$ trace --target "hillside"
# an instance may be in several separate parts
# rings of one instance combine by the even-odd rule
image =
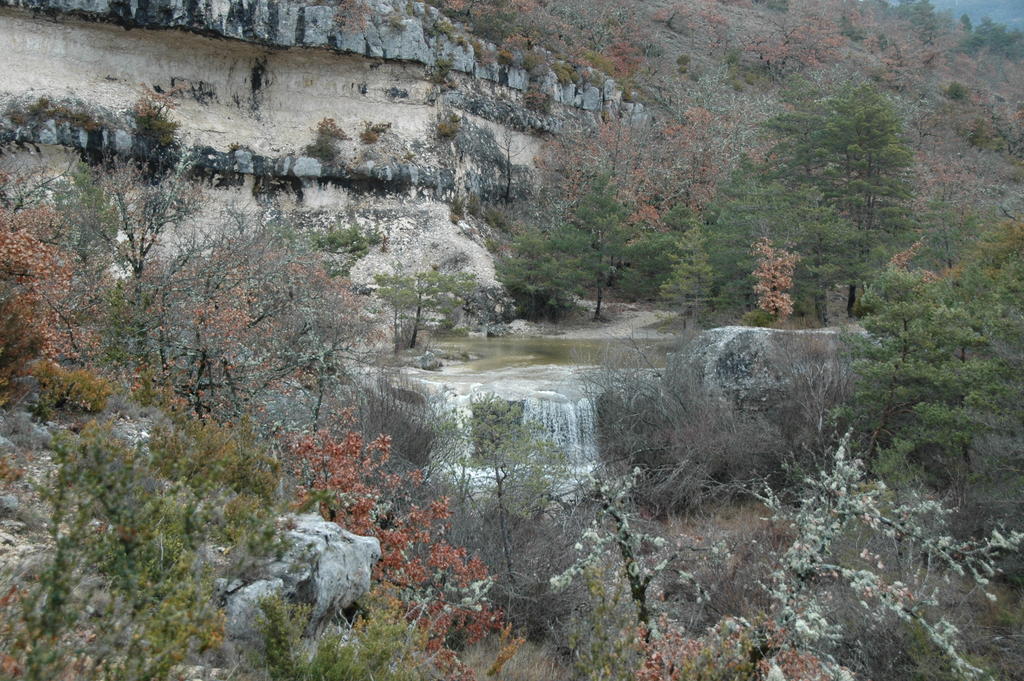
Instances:
[[[0,0],[0,403],[0,679],[23,681],[473,681],[759,681],[1024,679],[1024,40],[1015,3],[859,0]]]
[[[976,23],[987,17],[995,21],[1017,29],[1024,27],[1024,11],[1019,4],[1011,0],[937,0],[934,4],[937,9],[950,11],[957,17],[966,14]]]

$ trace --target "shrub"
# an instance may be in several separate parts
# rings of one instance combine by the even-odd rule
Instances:
[[[549,95],[535,86],[530,86],[524,95],[524,105],[530,110],[545,114],[550,112],[551,104],[551,99]]]
[[[438,85],[442,85],[446,83],[454,62],[449,58],[445,57],[441,57],[436,60],[430,78],[433,83]]]
[[[453,24],[445,18],[436,22],[433,26],[433,32],[438,35],[442,35],[451,40],[455,34],[455,28]]]
[[[134,118],[137,132],[156,141],[161,146],[169,146],[175,142],[175,135],[181,124],[169,119],[169,112],[176,107],[170,95],[146,91],[136,102],[133,107]]]
[[[30,361],[39,356],[44,344],[43,336],[27,321],[26,309],[16,300],[8,300],[0,302],[0,407],[8,400],[12,379],[24,373]]]
[[[355,259],[361,258],[367,254],[371,246],[380,242],[380,236],[375,232],[369,235],[364,234],[356,224],[348,227],[332,229],[324,234],[317,234],[312,239],[312,245],[317,250],[335,254],[343,254],[351,256]]]
[[[417,470],[401,475],[389,472],[385,467],[390,458],[390,439],[383,435],[367,444],[358,432],[350,431],[340,440],[323,433],[301,438],[290,446],[289,453],[304,502],[318,505],[323,516],[355,533],[377,536],[381,543],[382,556],[374,570],[375,579],[384,584],[402,603],[410,619],[426,632],[428,648],[440,657],[446,656],[446,642],[453,640],[475,641],[500,625],[500,618],[485,598],[489,580],[485,566],[476,558],[471,558],[465,549],[452,546],[445,538],[451,513],[446,499],[436,499],[425,505],[410,502],[413,493],[422,483],[422,474]]]
[[[776,320],[772,314],[762,309],[758,308],[750,311],[743,315],[740,322],[744,326],[768,328],[773,326]]]
[[[78,441],[65,438],[56,442],[54,480],[43,496],[52,512],[49,524],[51,547],[39,568],[38,577],[29,584],[13,588],[1,602],[0,648],[5,678],[12,668],[20,671],[15,676],[29,680],[58,679],[105,680],[164,679],[189,656],[221,643],[223,620],[213,603],[211,588],[198,554],[211,520],[208,507],[176,485],[157,483],[140,450],[123,445],[106,427],[86,427]]]
[[[265,598],[261,603],[262,614],[260,624],[263,635],[263,653],[264,663],[273,681],[312,681],[356,679],[373,679],[377,681],[416,681],[437,678],[435,667],[427,650],[427,641],[423,632],[406,622],[394,599],[378,594],[353,625],[350,636],[327,635],[318,641],[314,653],[310,655],[300,639],[308,608],[287,604],[278,597]]]
[[[387,132],[391,127],[392,123],[373,123],[365,120],[363,129],[360,133],[360,140],[365,144],[373,144],[377,142],[383,134]]]
[[[43,361],[36,364],[30,374],[38,380],[40,387],[40,397],[33,410],[40,418],[50,418],[55,409],[66,408],[76,409],[91,413],[99,412],[106,408],[107,400],[113,392],[113,386],[106,380],[85,369],[66,370],[51,361]]]
[[[572,83],[579,83],[581,78],[577,70],[567,63],[559,61],[553,64],[551,68],[559,82],[563,86]]]
[[[62,103],[55,103],[46,97],[42,97],[27,107],[23,117],[24,123],[36,123],[48,120],[53,120],[90,131],[98,130],[102,125],[92,117],[93,116],[78,105]]]
[[[514,63],[514,56],[513,52],[507,49],[502,49],[497,52],[496,59],[498,63],[502,65],[509,66]]]
[[[452,139],[457,135],[461,127],[461,118],[452,111],[438,118],[436,125],[436,130],[437,136],[441,139]]]
[[[254,432],[245,424],[234,426],[222,425],[211,419],[205,420],[177,417],[175,423],[155,427],[148,442],[154,468],[162,476],[187,485],[198,494],[208,494],[214,490],[226,488],[237,494],[244,494],[258,499],[268,505],[273,501],[279,476],[279,465],[264,446],[260,445]]]
[[[966,138],[968,143],[972,146],[981,149],[992,151],[997,151],[1003,148],[1005,141],[998,131],[989,120],[979,117],[972,122],[966,132]]]
[[[324,163],[332,164],[337,162],[340,152],[338,142],[351,139],[333,118],[324,118],[314,127],[314,141],[305,147],[304,153]]]
[[[689,70],[691,59],[690,54],[680,54],[676,61],[679,73],[687,73]]]
[[[449,205],[450,211],[450,219],[452,223],[457,223],[465,217],[465,201],[462,197],[458,197],[453,198]]]
[[[541,67],[546,65],[547,61],[546,56],[542,53],[535,50],[530,51],[525,53],[523,57],[523,68],[532,73]]]
[[[961,83],[954,81],[947,86],[944,91],[945,96],[950,99],[956,101],[961,101],[966,99],[969,93],[969,91],[967,87]]]

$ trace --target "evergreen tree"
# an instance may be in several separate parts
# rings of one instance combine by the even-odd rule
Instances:
[[[378,288],[377,295],[391,307],[394,341],[396,351],[402,347],[415,348],[419,330],[423,327],[425,313],[432,312],[447,317],[460,307],[476,285],[475,275],[464,273],[447,274],[434,270],[409,274],[377,274],[374,278]]]
[[[775,117],[768,125],[781,139],[772,152],[779,162],[775,176],[790,187],[811,188],[819,192],[825,204],[835,209],[855,230],[850,246],[853,254],[862,267],[885,260],[883,252],[909,224],[907,203],[911,197],[909,171],[913,160],[911,151],[902,138],[902,124],[891,102],[871,84],[848,85],[837,95],[821,103],[803,91],[794,112]],[[851,279],[847,310],[852,314],[858,279]]]
[[[572,227],[562,225],[548,232],[537,230],[527,230],[516,238],[512,245],[512,254],[496,262],[497,276],[515,300],[522,316],[531,319],[557,319],[573,307],[573,297],[584,292],[583,285],[586,274],[583,264],[583,257],[589,247],[584,234]]]
[[[755,265],[750,249],[752,243],[765,237],[776,244],[801,256],[795,279],[795,296],[812,300],[817,317],[822,324],[828,324],[827,294],[835,285],[858,274],[856,252],[853,246],[855,231],[823,198],[815,188],[797,186],[792,188],[766,178],[760,169],[747,164],[736,174],[713,212],[713,227],[709,246],[720,300],[734,305],[748,303],[752,284],[751,274]]]
[[[924,273],[889,268],[864,295],[863,306],[867,312],[862,322],[868,336],[852,338],[856,359],[854,366],[858,379],[853,402],[854,422],[864,439],[863,448],[879,474],[895,482],[923,481],[940,488],[963,482],[977,467],[972,459],[975,441],[988,428],[983,414],[995,410],[1000,387],[1000,362],[992,356],[990,343],[984,332],[984,321],[973,306],[965,305],[948,281],[936,281]]]
[[[606,289],[614,283],[617,268],[621,263],[622,255],[628,239],[626,228],[627,209],[617,198],[608,176],[600,176],[592,183],[589,191],[581,200],[575,211],[573,224],[589,236],[589,250],[584,254],[582,263],[585,274],[594,290],[596,302],[594,320],[600,319],[602,303]]]
[[[680,306],[685,318],[698,316],[710,296],[713,279],[713,271],[709,261],[706,246],[706,239],[700,227],[696,225],[678,237],[672,258],[673,264],[669,275],[661,289],[662,295]]]

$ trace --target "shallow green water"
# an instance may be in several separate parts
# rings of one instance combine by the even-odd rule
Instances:
[[[657,367],[665,367],[666,353],[674,347],[672,339],[616,340],[592,339],[566,339],[554,337],[504,337],[498,338],[467,337],[438,339],[434,345],[442,352],[456,357],[464,353],[470,356],[471,360],[459,366],[462,371],[486,372],[516,367],[527,367],[541,365],[576,366],[595,366],[620,353],[643,353],[651,365]]]

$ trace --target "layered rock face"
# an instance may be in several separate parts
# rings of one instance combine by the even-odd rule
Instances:
[[[481,226],[450,219],[445,204],[457,200],[500,202],[528,196],[543,138],[568,125],[587,125],[597,115],[616,115],[643,122],[647,117],[640,104],[624,103],[614,82],[593,70],[559,70],[563,82],[547,65],[526,72],[521,54],[497,61],[494,46],[479,42],[424,3],[383,0],[374,3],[366,19],[345,16],[334,6],[275,0],[220,0],[201,4],[188,0],[0,0],[0,169],[65,148],[92,164],[122,157],[165,168],[186,158],[198,179],[222,195],[215,202],[321,214],[316,225],[353,224],[383,234],[405,219],[423,228],[424,239],[403,229],[371,253],[373,265],[352,268],[364,284],[379,270],[468,265],[489,287],[495,284]],[[170,94],[176,107],[167,116],[180,125],[172,144],[140,129],[132,108],[145,91]],[[316,125],[329,117],[348,135],[328,158],[308,151]]]
[[[372,569],[381,556],[380,544],[376,538],[354,535],[312,513],[291,518],[291,527],[283,536],[289,548],[281,559],[265,566],[255,578],[246,582],[238,581],[219,584],[226,617],[226,634],[235,641],[254,643],[260,640],[258,625],[261,599],[278,595],[291,602],[311,606],[310,620],[306,630],[307,637],[319,634],[327,623],[369,591]]]

